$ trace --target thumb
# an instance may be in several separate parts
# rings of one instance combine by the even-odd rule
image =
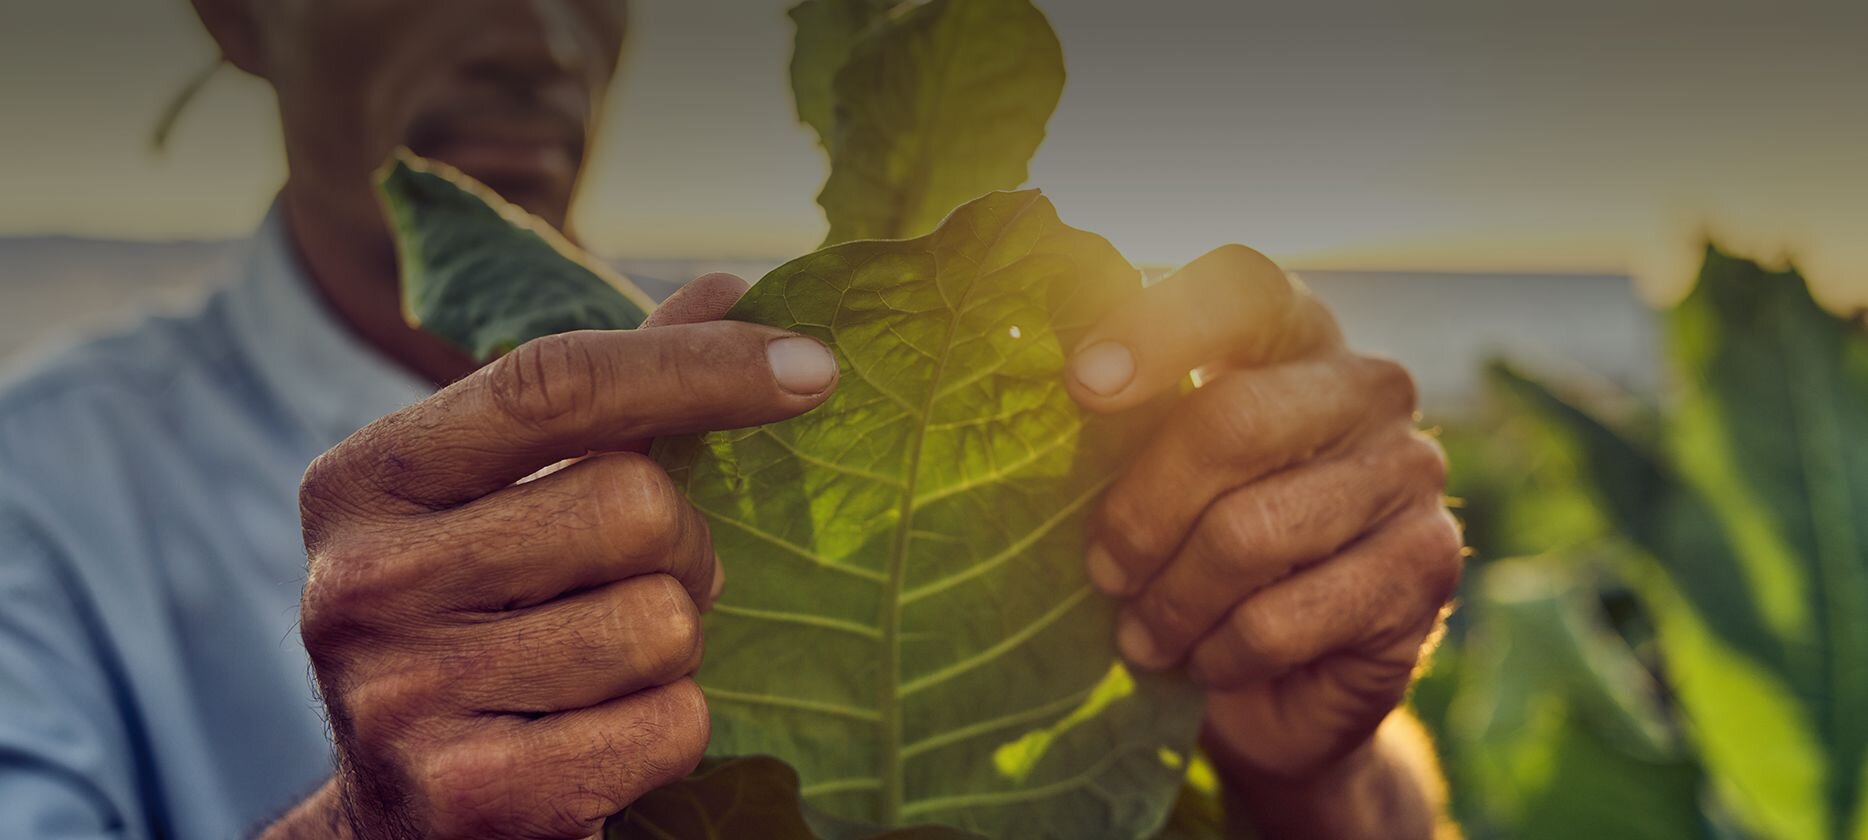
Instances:
[[[727,273],[710,273],[697,278],[672,294],[645,319],[640,328],[648,328],[713,321],[722,318],[751,286],[743,278]]]

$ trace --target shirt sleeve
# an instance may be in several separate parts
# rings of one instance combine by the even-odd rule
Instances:
[[[119,838],[141,840],[150,836],[149,821],[138,802],[133,743],[89,609],[56,551],[16,505],[0,495],[0,838]]]

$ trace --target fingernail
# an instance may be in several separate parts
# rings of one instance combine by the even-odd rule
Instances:
[[[716,601],[720,597],[724,589],[726,573],[716,554],[714,568],[715,572],[710,589],[709,602]]]
[[[1108,594],[1115,595],[1121,594],[1126,590],[1127,574],[1108,551],[1099,543],[1092,543],[1087,551],[1087,561],[1088,573],[1092,583],[1099,589]]]
[[[1133,378],[1135,367],[1132,353],[1123,344],[1113,341],[1101,341],[1090,346],[1078,353],[1071,363],[1073,374],[1078,381],[1091,391],[1101,396],[1111,396],[1125,388]]]
[[[1124,617],[1120,622],[1117,635],[1118,648],[1126,658],[1135,664],[1151,669],[1162,667],[1165,663],[1159,662],[1160,654],[1152,633],[1138,620],[1132,617]]]
[[[787,391],[801,395],[815,395],[829,387],[837,376],[837,364],[829,349],[817,341],[803,336],[790,336],[771,341],[767,346],[768,360],[774,376],[779,385]]]

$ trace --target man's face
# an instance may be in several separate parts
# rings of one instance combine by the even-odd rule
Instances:
[[[369,189],[369,175],[400,146],[453,165],[562,229],[588,150],[599,107],[616,67],[625,30],[624,0],[251,0],[259,68],[278,92],[294,193],[353,224],[380,227],[380,212]]]

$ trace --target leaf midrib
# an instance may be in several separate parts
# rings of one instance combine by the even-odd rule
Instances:
[[[949,37],[946,52],[934,71],[932,103],[926,123],[911,134],[916,148],[913,156],[917,164],[912,167],[910,179],[895,194],[890,211],[888,238],[913,235],[918,232],[903,230],[910,206],[918,206],[923,203],[928,179],[933,168],[931,145],[928,138],[931,133],[924,126],[939,124],[947,106],[948,71],[959,47],[957,38]],[[943,21],[937,20],[930,27],[930,35],[935,35]]]
[[[910,448],[910,458],[903,484],[893,546],[889,560],[889,580],[884,594],[881,619],[883,664],[878,703],[882,733],[882,822],[892,825],[900,820],[904,804],[903,775],[901,768],[901,658],[900,645],[902,605],[901,597],[914,521],[921,460],[936,397],[948,363],[965,306],[979,285],[986,263],[1005,236],[1038,200],[1035,192],[998,227],[990,241],[985,242],[970,279],[957,301],[947,302],[940,282],[941,266],[935,262],[933,283],[950,313],[941,344],[941,351],[928,385]]]
[[[1859,547],[1849,513],[1853,508],[1849,475],[1826,468],[1824,452],[1839,452],[1840,436],[1833,419],[1842,412],[1826,389],[1807,387],[1803,366],[1791,363],[1792,347],[1808,338],[1785,321],[1792,315],[1781,302],[1771,308],[1771,327],[1784,353],[1778,357],[1787,395],[1786,408],[1801,463],[1799,472],[1808,500],[1816,590],[1813,607],[1818,625],[1826,637],[1819,672],[1819,696],[1824,698],[1817,722],[1826,740],[1840,747],[1831,755],[1827,799],[1833,811],[1833,832],[1845,832],[1847,819],[1859,803],[1854,802],[1862,739],[1859,731],[1850,731],[1852,709],[1844,708],[1837,686],[1857,663],[1837,661],[1850,634],[1847,603],[1849,568],[1855,561]],[[1823,441],[1811,440],[1820,434]]]

